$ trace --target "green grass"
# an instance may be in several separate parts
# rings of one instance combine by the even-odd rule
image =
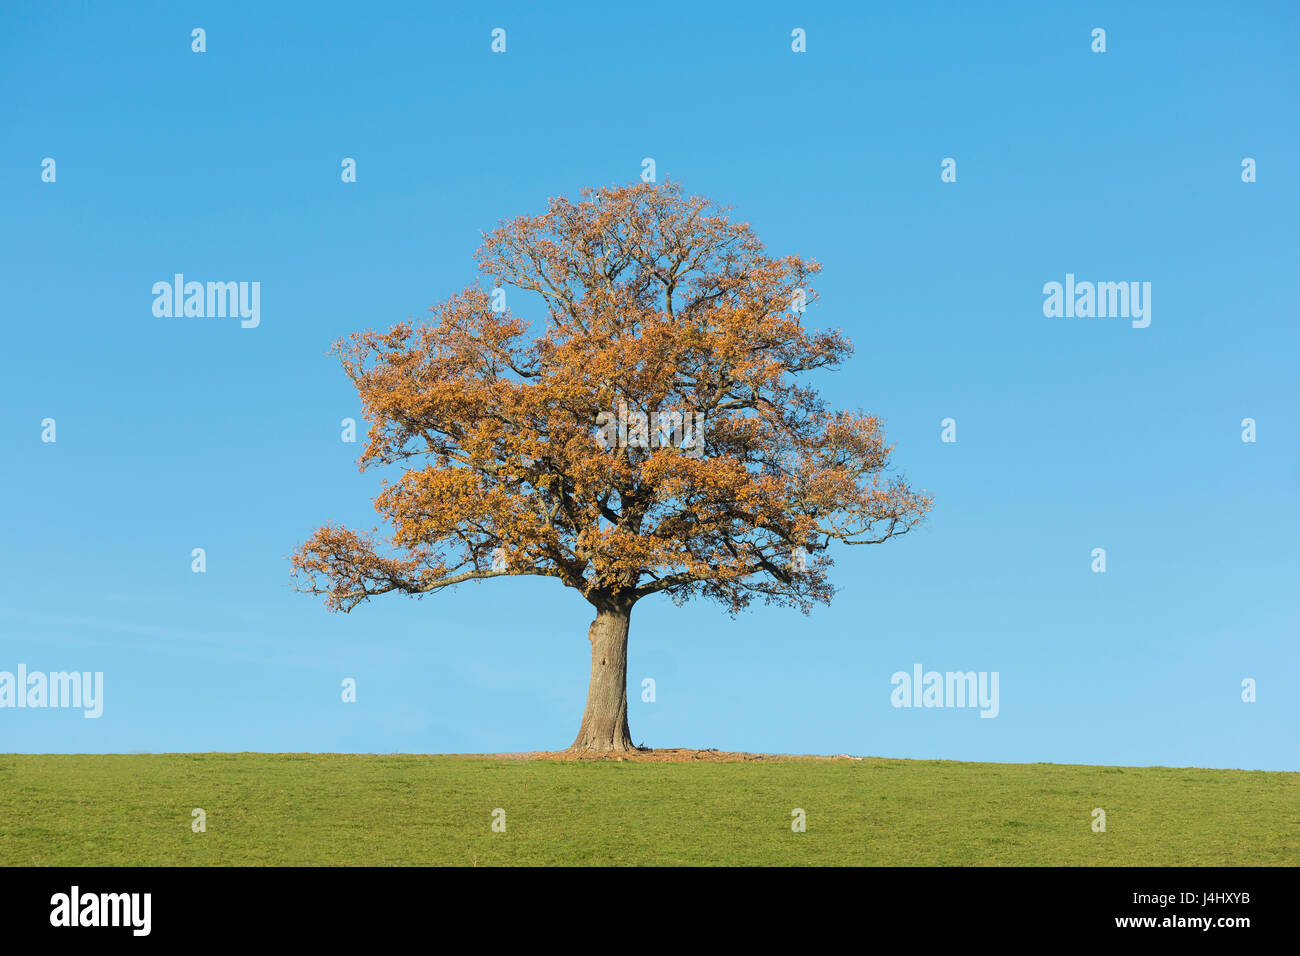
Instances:
[[[446,756],[202,754],[136,755],[8,755],[0,755],[0,865],[537,865],[541,864],[996,865],[1295,865],[1300,862],[1300,774],[1225,770],[988,764],[870,759],[859,761],[792,760],[739,763],[553,762]],[[191,810],[206,809],[207,832],[191,832]],[[807,832],[791,832],[792,809],[806,810]],[[506,833],[491,831],[493,809],[506,810]],[[1092,832],[1092,810],[1106,810],[1106,833]]]

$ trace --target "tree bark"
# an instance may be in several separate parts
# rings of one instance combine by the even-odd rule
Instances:
[[[592,646],[591,668],[587,702],[580,728],[570,750],[609,753],[629,752],[635,749],[632,743],[628,721],[627,680],[627,649],[631,606],[598,609],[597,618],[590,624],[588,636]]]

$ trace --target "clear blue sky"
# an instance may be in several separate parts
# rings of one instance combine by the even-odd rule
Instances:
[[[412,317],[471,282],[479,234],[502,218],[541,210],[548,196],[637,179],[643,156],[687,188],[733,206],[774,251],[809,255],[825,265],[808,324],[843,328],[858,348],[848,368],[818,380],[829,400],[883,417],[899,469],[937,501],[927,528],[894,543],[836,553],[837,601],[811,615],[758,608],[732,621],[713,605],[644,601],[634,612],[630,661],[632,737],[649,745],[977,760],[1300,769],[1298,309],[1298,8],[1290,3],[946,4],[497,4],[445,11],[436,4],[6,4],[0,14],[0,278],[7,358],[0,386],[4,489],[0,502],[0,669],[103,671],[105,714],[0,709],[0,751],[515,751],[566,747],[579,725],[588,674],[590,607],[553,581],[493,580],[418,601],[393,595],[339,616],[290,589],[286,555],[325,519],[370,528],[378,476],[359,473],[338,424],[360,410],[328,347],[337,337]],[[1000,713],[891,707],[891,674],[914,666],[1000,673]],[[191,279],[260,281],[262,322],[154,317],[151,285],[179,271]],[[1042,286],[1066,277],[1153,283],[1149,328],[1113,318],[1044,318]],[[507,54],[490,52],[492,28],[507,29]],[[191,28],[207,29],[207,53],[191,53]],[[358,680],[358,702],[340,702],[342,678]],[[358,182],[340,182],[342,158],[356,158]],[[641,678],[657,680],[657,702],[639,700]],[[191,573],[192,548],[206,548],[207,573]],[[939,181],[944,157],[957,160],[957,183]],[[807,30],[807,53],[790,51],[792,28]],[[1256,159],[1258,182],[1241,182],[1242,158]],[[1107,53],[1090,51],[1093,27],[1106,29]],[[1240,441],[1244,417],[1257,420],[1258,442]],[[57,443],[41,442],[42,419],[57,420]],[[957,442],[940,442],[945,417],[957,420]],[[1107,549],[1107,573],[1090,571],[1096,547]],[[1241,701],[1242,679],[1257,680],[1257,702]],[[56,182],[41,182],[43,158],[56,159]]]

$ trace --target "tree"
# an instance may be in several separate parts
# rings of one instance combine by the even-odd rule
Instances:
[[[546,213],[499,224],[476,254],[482,275],[497,287],[472,286],[436,308],[433,324],[357,334],[334,347],[358,391],[370,428],[360,467],[403,465],[401,479],[385,484],[374,505],[392,528],[392,549],[385,555],[370,534],[326,524],[292,556],[296,585],[344,613],[380,593],[427,595],[467,581],[522,575],[553,577],[591,602],[591,672],[586,708],[572,750],[631,751],[627,699],[627,650],[631,609],[643,598],[662,593],[679,605],[693,598],[713,599],[734,615],[756,599],[803,610],[831,600],[829,544],[874,544],[905,533],[922,521],[932,499],[885,475],[891,451],[876,417],[828,409],[815,391],[795,381],[803,373],[840,366],[852,350],[842,333],[803,329],[803,306],[816,300],[808,281],[821,267],[795,256],[769,257],[748,225],[731,222],[726,210],[675,185],[636,185],[583,191],[582,200],[551,199]],[[542,319],[536,330],[503,303],[507,287]]]

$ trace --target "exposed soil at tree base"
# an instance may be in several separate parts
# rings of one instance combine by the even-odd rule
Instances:
[[[670,748],[658,749],[648,748],[627,752],[562,751],[488,754],[489,757],[526,760],[642,762],[735,762],[809,760],[828,761],[832,760],[859,761],[864,757],[841,754],[832,756],[727,752],[711,749]]]

